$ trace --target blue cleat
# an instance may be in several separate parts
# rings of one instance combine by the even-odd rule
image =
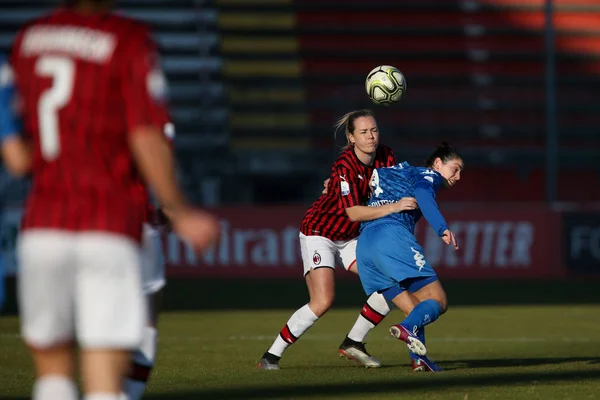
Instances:
[[[435,364],[432,360],[425,356],[419,356],[421,357],[412,358],[412,370],[415,372],[440,372],[444,370]]]

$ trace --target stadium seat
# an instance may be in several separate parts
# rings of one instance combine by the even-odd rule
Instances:
[[[119,10],[128,15],[142,20],[150,25],[156,41],[161,51],[163,67],[169,81],[170,91],[171,112],[176,128],[178,138],[175,143],[183,160],[183,167],[192,170],[202,169],[207,163],[216,166],[230,161],[227,154],[229,143],[229,113],[225,86],[221,79],[222,64],[218,49],[219,43],[217,24],[217,11],[209,0],[119,0]],[[57,1],[37,0],[28,1],[26,5],[22,2],[8,0],[0,3],[0,51],[9,52],[17,29],[28,20],[48,11]],[[192,172],[183,171],[185,186],[193,196],[197,188],[197,181]],[[214,154],[222,154],[220,158],[201,157],[195,149],[211,149]]]

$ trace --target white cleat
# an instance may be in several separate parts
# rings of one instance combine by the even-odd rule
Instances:
[[[389,329],[391,336],[405,342],[410,351],[420,356],[425,356],[427,352],[425,345],[411,332],[402,325],[394,325]]]
[[[364,343],[352,341],[347,338],[338,349],[339,356],[347,359],[355,361],[366,368],[378,368],[382,366],[381,362],[369,354],[366,349]]]

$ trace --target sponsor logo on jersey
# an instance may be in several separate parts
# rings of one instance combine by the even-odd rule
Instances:
[[[348,183],[345,179],[345,175],[340,175],[341,180],[342,180],[340,184],[342,197],[343,196],[347,196],[350,192],[350,187]]]
[[[383,189],[380,187],[380,183],[379,176],[377,170],[374,170],[372,174],[370,185],[372,187],[374,196],[379,198],[379,195],[383,193]]]

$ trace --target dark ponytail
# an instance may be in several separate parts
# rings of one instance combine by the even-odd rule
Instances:
[[[439,158],[444,164],[451,160],[458,159],[462,159],[462,157],[457,150],[452,147],[449,143],[444,141],[438,146],[434,152],[430,155],[425,164],[425,166],[432,169],[436,159]]]

